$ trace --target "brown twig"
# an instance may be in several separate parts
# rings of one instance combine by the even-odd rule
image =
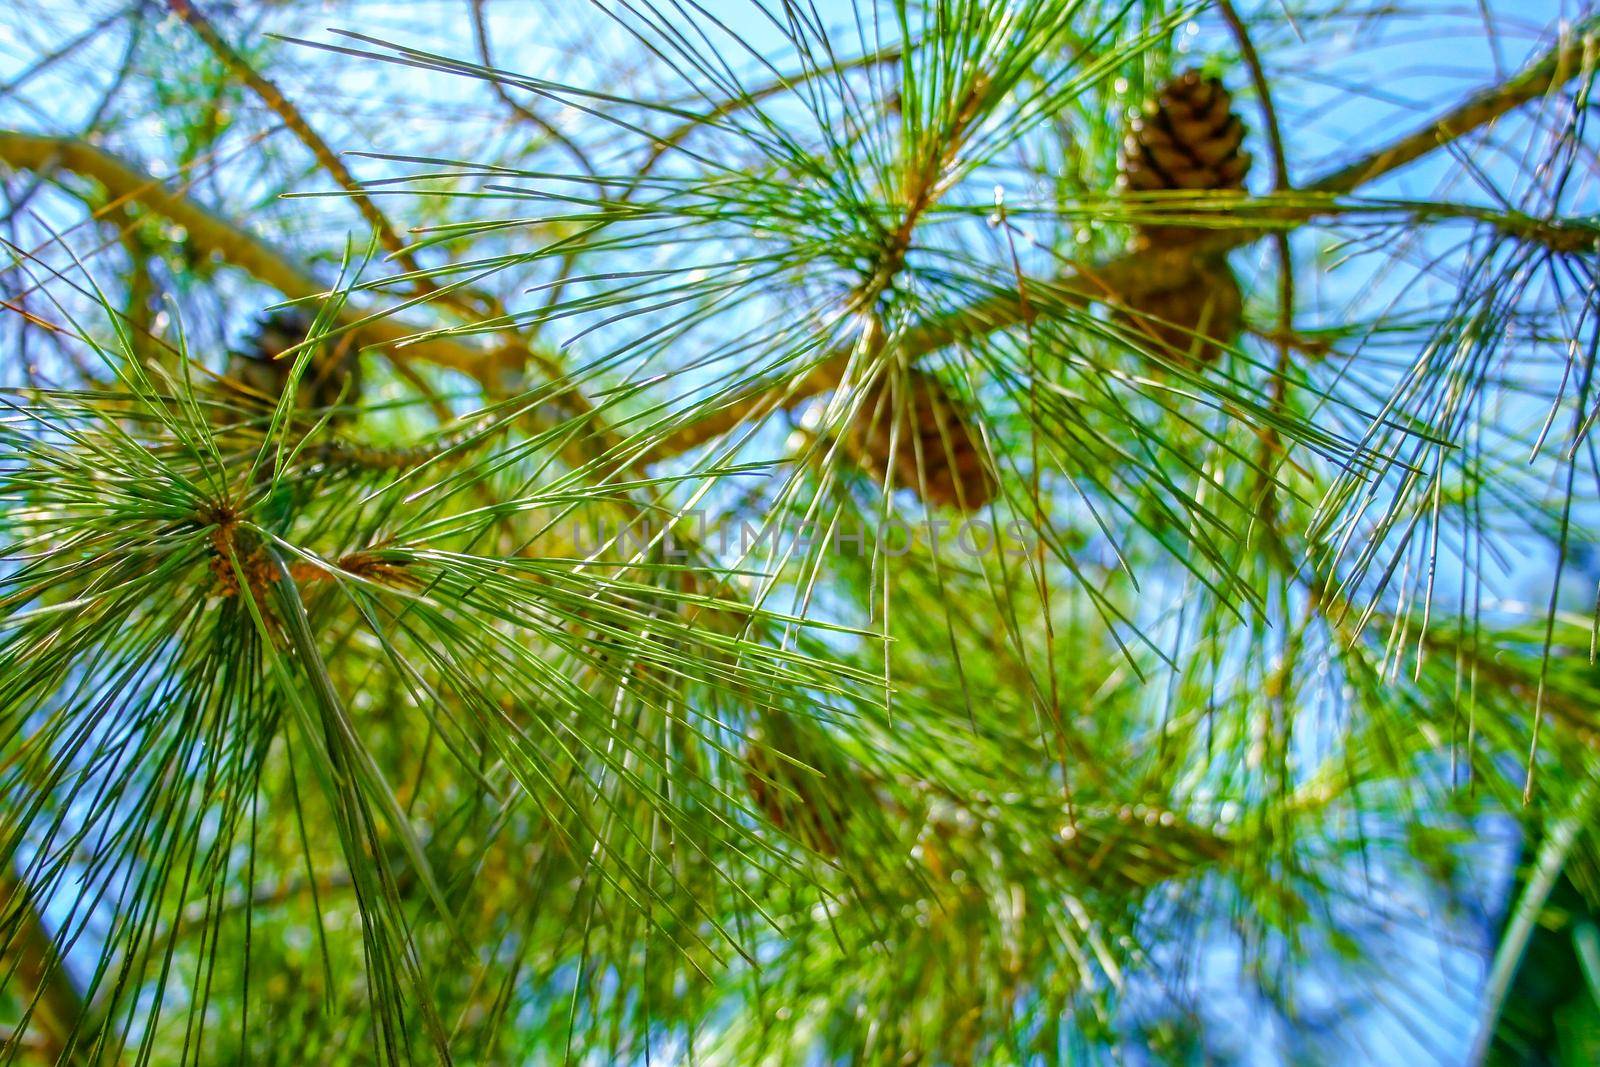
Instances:
[[[1390,173],[1494,121],[1512,111],[1562,85],[1581,72],[1592,38],[1588,36],[1565,38],[1512,78],[1476,93],[1439,118],[1344,167],[1331,172],[1306,186],[1310,191],[1346,193]]]
[[[39,1038],[38,1047],[47,1062],[81,1064],[91,1062],[84,1043],[91,1037],[83,1031],[88,1009],[82,996],[69,975],[54,940],[45,925],[26,885],[7,866],[0,873],[0,968],[9,981],[16,981],[18,998],[31,1012],[28,1028]]]
[[[486,309],[495,314],[486,295],[466,290],[451,289],[441,290],[419,265],[401,235],[326,141],[314,130],[300,111],[271,80],[254,68],[247,59],[222,38],[218,30],[187,0],[169,0],[169,6],[189,25],[233,75],[254,92],[310,152],[319,164],[350,198],[381,244],[404,270],[414,292],[432,298],[473,318],[480,317]]]
[[[1273,192],[1280,195],[1289,193],[1292,189],[1286,153],[1270,84],[1247,28],[1230,0],[1217,0],[1218,9],[1232,34],[1251,77],[1261,110],[1273,168]],[[1273,239],[1279,266],[1279,312],[1277,354],[1270,385],[1268,406],[1275,411],[1282,407],[1287,395],[1287,378],[1292,355],[1288,339],[1293,334],[1294,279],[1291,248],[1288,234],[1280,230],[1274,232]],[[1269,423],[1260,429],[1260,452],[1256,467],[1261,472],[1258,505],[1263,522],[1274,523],[1276,516],[1276,479],[1274,464],[1282,452],[1282,439],[1276,425]]]

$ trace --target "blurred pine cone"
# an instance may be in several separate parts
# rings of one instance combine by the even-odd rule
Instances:
[[[231,353],[225,376],[249,405],[273,406],[286,387],[296,359],[283,353],[304,341],[314,326],[311,317],[295,307],[271,313],[259,320],[245,348]],[[297,407],[316,409],[357,402],[361,390],[360,369],[357,347],[349,333],[318,346],[299,384],[296,400]]]
[[[755,739],[745,746],[743,754],[743,776],[752,801],[773,826],[795,839],[811,851],[826,856],[839,856],[847,814],[836,803],[837,787],[832,787],[818,774],[785,759],[768,743]]]
[[[993,496],[994,485],[978,434],[963,404],[950,395],[936,376],[911,368],[897,375],[898,388],[890,388],[888,375],[875,385],[858,412],[856,424],[847,431],[844,443],[859,465],[880,484],[886,484],[892,464],[894,487],[910,489],[929,505],[975,511],[986,505]],[[896,442],[893,432],[898,416],[900,433]]]
[[[1170,191],[1242,190],[1252,159],[1241,148],[1246,128],[1232,109],[1232,98],[1219,80],[1191,69],[1170,81],[1140,115],[1133,117],[1119,160],[1119,188],[1138,193]],[[1180,226],[1139,226],[1140,243],[1154,246],[1185,243],[1205,234],[1203,229]]]
[[[1110,318],[1130,333],[1137,344],[1185,365],[1201,365],[1213,362],[1238,335],[1242,325],[1243,298],[1239,283],[1224,256],[1197,257],[1190,270],[1172,287],[1145,294],[1124,309],[1114,309]]]

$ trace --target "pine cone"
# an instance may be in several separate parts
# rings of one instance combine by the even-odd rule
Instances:
[[[990,501],[994,487],[977,433],[961,403],[951,396],[935,376],[913,369],[900,373],[897,388],[891,389],[885,376],[861,405],[855,425],[847,432],[845,443],[858,464],[880,484],[887,484],[892,457],[894,487],[911,489],[930,505],[977,511]],[[894,419],[899,416],[899,441],[893,441]]]
[[[1111,319],[1126,329],[1143,348],[1153,349],[1177,363],[1201,365],[1214,361],[1237,336],[1242,324],[1243,301],[1240,286],[1224,256],[1196,259],[1191,270],[1177,286],[1145,295],[1125,309],[1113,309]]]
[[[746,786],[755,805],[776,828],[794,838],[811,851],[828,856],[839,856],[840,838],[844,829],[845,813],[832,803],[825,784],[819,776],[784,759],[760,743],[746,744],[743,756],[743,772]]]
[[[1133,118],[1121,154],[1118,187],[1135,192],[1225,190],[1242,190],[1252,157],[1241,150],[1245,129],[1239,117],[1231,111],[1232,99],[1219,80],[1190,69],[1169,82],[1142,114]],[[1139,226],[1140,243],[1147,245],[1171,245],[1189,242],[1204,234],[1202,229],[1178,226]]]
[[[1218,79],[1190,70],[1173,79],[1131,124],[1120,159],[1119,187],[1132,192],[1242,190],[1252,158],[1241,149],[1245,131],[1242,121],[1231,110],[1232,98]],[[1242,293],[1224,255],[1195,258],[1183,278],[1167,288],[1143,296],[1112,312],[1112,320],[1126,327],[1142,345],[1181,363],[1200,364],[1211,362],[1235,339],[1242,325]],[[1176,225],[1137,225],[1133,250],[1178,247],[1205,237],[1205,228]]]
[[[251,404],[274,404],[285,388],[295,360],[282,354],[305,340],[313,325],[313,320],[300,309],[292,308],[272,313],[259,321],[247,348],[231,353],[226,373],[227,377],[245,388],[240,391]],[[318,347],[300,382],[297,398],[298,407],[325,408],[340,403],[353,403],[360,394],[360,371],[357,347],[349,334]]]

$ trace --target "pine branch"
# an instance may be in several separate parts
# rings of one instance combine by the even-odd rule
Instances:
[[[91,1062],[81,1045],[87,1009],[83,997],[74,984],[23,881],[6,869],[0,873],[0,915],[4,915],[4,936],[0,938],[0,971],[18,984],[18,998],[30,1012],[30,1028],[42,1037],[42,1051],[48,1062],[81,1064]]]
[[[53,899],[37,876],[12,891],[6,933],[14,991],[38,1004],[0,1057],[105,1055],[139,1041],[139,1059],[637,1059],[677,1047],[735,1063],[794,1053],[977,1061],[1059,1056],[1069,1042],[1133,1047],[1149,1033],[1145,991],[1172,980],[1172,1006],[1210,984],[1181,965],[1236,931],[1241,968],[1322,963],[1317,943],[1354,912],[1387,914],[1380,887],[1408,844],[1390,832],[1428,829],[1454,809],[1426,791],[1468,671],[1485,767],[1519,741],[1535,687],[1560,728],[1548,766],[1596,736],[1592,679],[1573,661],[1550,680],[1521,632],[1432,625],[1410,595],[1356,603],[1368,586],[1321,564],[1316,520],[1303,540],[1255,520],[1248,489],[1284,453],[1261,457],[1253,432],[1304,442],[1310,460],[1281,482],[1285,507],[1315,509],[1319,482],[1411,470],[1401,447],[1348,443],[1401,346],[1440,320],[1408,303],[1299,339],[1284,320],[1263,334],[1298,387],[1263,402],[1242,353],[1203,371],[1178,368],[1208,406],[1150,379],[1091,380],[1102,345],[1127,338],[1097,314],[1191,274],[1198,257],[1326,219],[1375,241],[1440,223],[1429,244],[1464,234],[1529,256],[1587,268],[1600,248],[1600,228],[1553,198],[1520,211],[1290,188],[1282,151],[1272,197],[1085,195],[1072,176],[1106,161],[1116,116],[1096,90],[1165,32],[1117,48],[1126,15],[1079,0],[927,6],[930,40],[910,46],[900,97],[799,81],[865,61],[833,58],[821,26],[789,34],[808,65],[798,76],[747,91],[725,65],[697,6],[641,0],[639,41],[698,94],[680,109],[494,70],[484,0],[472,0],[481,64],[469,71],[538,125],[539,97],[619,104],[615,120],[642,138],[636,157],[703,157],[650,179],[472,164],[434,196],[526,196],[527,214],[422,229],[412,250],[451,247],[433,268],[344,285],[310,259],[252,236],[256,220],[188,198],[193,171],[160,180],[88,143],[0,131],[0,158],[88,191],[97,220],[136,204],[289,297],[330,302],[346,336],[408,341],[381,352],[403,373],[430,364],[466,372],[482,385],[479,414],[411,441],[413,397],[367,394],[358,425],[413,447],[378,450],[284,397],[273,413],[241,412],[118,352],[101,353],[133,379],[122,389],[28,389],[1,423],[0,702],[15,713],[9,780],[20,801],[40,796],[94,847],[60,852],[78,892]],[[757,424],[801,396],[870,403],[873,374],[972,337],[968,366],[984,383],[977,396],[1029,389],[1026,411],[997,402],[974,432],[997,442],[1004,475],[1031,444],[1035,563],[905,557],[863,523],[852,556],[834,536],[881,510],[901,510],[886,477],[882,492],[832,465],[850,458],[839,425],[804,425],[790,436],[791,472],[702,458],[660,477],[645,472],[674,430],[703,440],[779,429]],[[1028,281],[980,239],[986,208],[966,196],[992,165],[1031,171],[1028,122],[1058,121],[1091,143],[1052,197],[1009,216],[1097,226],[1165,218],[1209,236]],[[748,518],[822,534],[776,559],[746,550],[730,565],[675,529],[685,495],[717,507],[721,532]],[[62,977],[69,933],[90,923],[88,1021],[50,1023],[55,992],[18,961],[31,926]],[[460,280],[475,267],[519,269],[507,284],[558,285],[542,311],[510,313]],[[1357,364],[1376,379],[1321,389],[1315,353],[1364,333],[1380,350]],[[576,321],[573,343],[632,319],[636,334],[566,366],[549,355],[551,323]],[[1567,325],[1538,305],[1509,320],[1543,361]],[[1462,473],[1434,521],[1513,498]],[[1005,79],[1044,68],[1073,79],[1030,106]],[[1089,343],[1047,384],[1037,358],[1082,330]],[[1086,27],[1096,34],[1095,65],[1082,69],[1057,47]],[[1409,408],[1375,424],[1407,433],[1446,425]],[[623,516],[604,548],[584,544],[576,523]],[[612,257],[562,293],[568,257]],[[397,48],[413,67],[467,73],[466,64]],[[772,279],[797,278],[789,315],[769,309]]]
[[[295,264],[290,256],[117,156],[80,140],[0,130],[0,163],[40,173],[60,168],[98,182],[117,205],[134,201],[184,227],[192,244],[203,253],[215,254],[292,299],[324,298],[330,289]],[[345,303],[338,317],[346,327],[359,326],[364,337],[379,345],[407,344],[403,349],[386,348],[386,355],[400,367],[415,359],[470,375],[492,393],[500,390],[502,374],[533,363],[557,378],[555,365],[517,338],[490,350],[471,347],[448,337],[434,336],[413,340],[423,329],[394,316],[390,311],[365,311]],[[569,436],[563,451],[576,467],[618,448],[622,439],[606,426],[591,402],[576,388],[566,388],[551,398],[550,403],[524,412],[521,416],[533,434],[578,417],[590,423],[590,434]],[[640,473],[644,467],[637,457],[623,458],[617,463],[625,472]],[[405,302],[404,308],[423,302],[419,299]]]
[[[1468,1062],[1478,1065],[1485,1062],[1514,980],[1545,905],[1564,869],[1582,830],[1591,823],[1596,799],[1597,781],[1592,779],[1585,783],[1571,801],[1570,810],[1550,825],[1534,859],[1532,873],[1516,902],[1508,927],[1497,948],[1478,1019],[1478,1028]]]
[[[1589,57],[1595,46],[1592,27],[1585,27],[1586,32],[1562,40],[1519,73],[1504,82],[1476,93],[1433,122],[1309,184],[1306,188],[1320,192],[1344,193],[1359,188],[1481,128],[1516,109],[1560,87],[1594,65]]]
[[[326,299],[330,288],[295,263],[290,254],[261,239],[113,153],[74,138],[54,137],[0,129],[0,163],[41,174],[61,168],[102,185],[115,208],[133,201],[183,227],[192,245],[203,254],[215,255],[291,299]],[[491,348],[478,348],[437,333],[418,339],[427,329],[399,317],[395,312],[432,301],[451,302],[449,291],[437,291],[388,309],[369,309],[347,302],[340,308],[339,323],[346,328],[359,328],[364,342],[382,347],[387,358],[405,373],[415,361],[469,375],[493,395],[502,391],[505,379],[531,364],[555,380],[561,375],[552,359],[514,335]],[[569,417],[597,418],[592,405],[576,388],[568,388],[553,400],[550,408],[538,408],[523,415],[532,433],[542,432]],[[615,444],[615,437],[599,427],[595,439]],[[593,448],[580,457],[593,459]]]
[[[914,326],[899,342],[900,350],[913,361],[967,337],[982,336],[1022,324],[1030,307],[1046,299],[1058,305],[1082,306],[1107,298],[1128,303],[1171,287],[1190,273],[1196,257],[1223,253],[1258,239],[1265,231],[1258,228],[1226,228],[1190,245],[1121,255],[1101,263],[1067,264],[1053,279],[1024,279],[970,305]],[[1563,40],[1515,77],[1473,96],[1420,129],[1308,183],[1306,191],[1325,194],[1349,193],[1481,128],[1579,75],[1594,41],[1587,35]],[[791,406],[837,386],[848,363],[848,352],[836,353],[800,380],[753,390],[677,431],[661,443],[653,458],[659,460],[680,454],[743,423],[751,414]],[[1317,215],[1312,210],[1299,216],[1301,223]]]
[[[431,279],[417,274],[419,268],[397,231],[337,155],[311,126],[297,107],[289,101],[275,83],[255,69],[244,56],[224,39],[214,25],[187,0],[170,0],[169,6],[196,34],[231,74],[258,96],[311,153],[318,163],[349,196],[364,219],[377,234],[379,242],[414,276],[413,280],[421,292],[432,292]]]
[[[135,202],[183,227],[191,243],[201,253],[217,256],[291,299],[319,299],[328,296],[328,287],[295,263],[290,254],[268,243],[119,156],[75,138],[46,136],[14,130],[0,130],[0,162],[16,169],[42,173],[62,169],[99,183],[116,205]],[[387,353],[396,362],[416,360],[469,375],[480,382],[494,382],[498,370],[511,358],[507,351],[478,349],[448,338],[431,337]],[[347,304],[340,317],[345,326],[359,326],[364,337],[379,345],[393,345],[414,337],[424,329],[395,316],[392,309],[369,310]],[[401,306],[406,308],[422,302],[414,299]]]

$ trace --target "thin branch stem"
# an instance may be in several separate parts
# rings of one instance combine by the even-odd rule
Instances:
[[[493,93],[514,115],[538,129],[567,152],[586,174],[594,176],[598,173],[584,150],[549,120],[517,101],[498,78],[490,77],[488,81]],[[486,0],[470,0],[475,41],[481,65],[488,71],[495,70],[486,12]],[[608,190],[602,184],[601,189],[602,197]]]
[[[1587,65],[1586,58],[1594,44],[1592,29],[1587,28],[1583,34],[1566,36],[1521,72],[1510,79],[1472,95],[1443,116],[1344,167],[1331,172],[1306,187],[1321,192],[1349,192],[1390,173],[1493,122],[1526,103],[1543,96],[1579,75]]]
[[[349,196],[363,218],[377,234],[379,242],[412,275],[420,291],[431,291],[431,282],[422,274],[399,234],[338,156],[312,127],[300,111],[271,80],[262,74],[222,36],[213,24],[188,0],[169,0],[169,6],[195,33],[232,74],[257,95],[311,153],[318,163]]]
[[[1289,193],[1292,188],[1283,138],[1269,81],[1248,30],[1230,0],[1217,0],[1218,9],[1233,35],[1252,80],[1261,111],[1273,167],[1273,192],[1280,195]],[[1294,284],[1292,253],[1288,233],[1278,230],[1273,237],[1279,268],[1279,312],[1277,354],[1270,385],[1269,407],[1275,412],[1282,407],[1287,393],[1287,375],[1291,360],[1291,348],[1287,339],[1293,334]],[[1259,514],[1269,524],[1276,520],[1276,480],[1273,465],[1282,452],[1282,439],[1275,425],[1269,423],[1260,430],[1260,454],[1257,465],[1261,472],[1259,492]]]

